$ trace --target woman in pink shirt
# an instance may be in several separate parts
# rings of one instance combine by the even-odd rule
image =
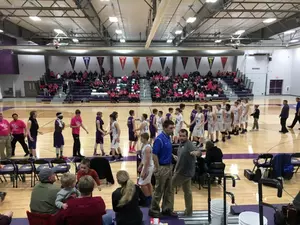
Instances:
[[[12,152],[12,156],[15,156],[15,150],[16,144],[18,141],[21,145],[25,153],[24,157],[25,157],[29,155],[29,152],[27,144],[25,143],[26,131],[26,125],[23,121],[18,119],[18,114],[15,113],[11,115],[13,119],[10,123],[10,128],[13,138],[11,142]]]
[[[11,157],[11,144],[10,127],[9,122],[3,118],[3,114],[4,113],[0,112],[0,159],[3,160]],[[5,155],[4,150],[6,150],[6,154]]]

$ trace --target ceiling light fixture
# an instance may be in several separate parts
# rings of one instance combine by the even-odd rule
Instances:
[[[109,17],[109,21],[113,23],[114,23],[118,22],[118,18],[116,17]]]
[[[215,43],[221,43],[223,41],[219,39],[220,40],[215,40]]]
[[[29,18],[34,21],[41,21],[41,19],[39,17],[35,16],[30,16]]]
[[[178,35],[182,34],[182,30],[177,30],[176,29],[175,34]]]
[[[297,39],[293,39],[295,40],[291,40],[290,43],[295,43],[300,41]]]
[[[166,42],[168,43],[172,43],[174,41],[172,39],[168,39]]]
[[[277,20],[276,18],[269,18],[267,19],[262,22],[268,24],[273,22]]]
[[[75,38],[71,40],[75,43],[79,43],[79,40]]]
[[[289,35],[287,34],[292,34],[296,32],[295,30],[290,30],[283,33],[285,34]]]
[[[239,30],[234,33],[236,35],[240,35],[244,33],[246,31],[244,30]]]
[[[55,32],[58,34],[64,34],[64,32],[60,29],[54,29],[54,33]]]
[[[118,29],[114,31],[116,32],[114,33],[118,34],[122,34],[123,33],[122,30]]]
[[[125,43],[127,41],[124,39],[120,39],[121,44],[122,43]]]
[[[217,2],[217,0],[206,0],[206,3],[213,3]]]
[[[190,17],[185,21],[188,23],[192,23],[196,21],[196,17]]]
[[[0,29],[0,33],[3,33],[4,31]]]

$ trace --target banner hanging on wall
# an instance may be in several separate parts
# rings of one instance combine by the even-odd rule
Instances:
[[[160,57],[159,60],[160,58],[160,62],[161,64],[162,70],[164,70],[165,65],[167,57]]]
[[[194,57],[195,62],[197,70],[199,69],[199,66],[201,61],[201,57]]]
[[[104,60],[104,57],[97,57],[97,59],[100,69],[102,68]]]
[[[89,66],[90,61],[90,57],[83,57],[84,62],[86,69],[87,71]]]
[[[211,71],[214,61],[215,57],[208,57],[208,61],[210,69]]]
[[[188,57],[181,57],[181,60],[183,65],[184,71],[185,69],[188,61]]]
[[[223,65],[223,71],[227,62],[228,57],[221,57],[222,67]]]
[[[119,57],[120,62],[122,70],[124,70],[125,65],[127,57]]]
[[[146,59],[149,70],[151,69],[153,61],[153,57],[146,57]]]
[[[134,65],[135,65],[135,69],[138,70],[138,68],[140,57],[133,57]]]
[[[70,56],[69,59],[72,69],[74,70],[76,59],[76,57]]]

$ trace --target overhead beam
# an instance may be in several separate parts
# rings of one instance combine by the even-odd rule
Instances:
[[[266,1],[262,2],[254,1],[250,1],[246,0],[248,1],[240,0],[233,0],[232,3],[250,4],[258,4],[256,3],[261,4],[295,4],[299,5],[300,3],[300,2],[284,1],[273,1],[275,2],[271,1]]]
[[[253,13],[261,13],[259,12],[268,13],[268,12],[275,13],[299,13],[300,11],[300,10],[294,10],[296,9],[291,10],[287,9],[288,10],[282,9],[224,9],[219,12],[238,13],[250,12]]]
[[[72,19],[81,18],[88,18],[85,16],[60,16],[44,15],[38,15],[39,18],[70,18],[68,19],[74,18]],[[6,14],[8,15],[3,14],[2,17],[15,18],[29,18],[29,16],[27,15],[14,15]]]
[[[158,7],[156,15],[149,34],[147,40],[145,47],[147,49],[149,48],[154,37],[162,20],[168,5],[171,1],[172,0],[162,0]]]
[[[60,11],[73,11],[78,9],[79,8],[65,7],[0,7],[0,10],[13,10],[11,11],[18,10],[34,10],[41,11],[45,10]]]
[[[207,19],[213,19],[222,20],[220,19],[224,20],[222,19],[226,20],[230,20],[243,19],[248,20],[252,19],[257,20],[263,20],[271,18],[272,17],[251,17],[247,16],[243,17],[243,16],[238,17],[234,16],[235,17],[228,17],[216,16],[214,17],[204,17]],[[276,17],[276,19],[284,19],[288,17],[286,17]],[[273,16],[272,18],[274,18]]]

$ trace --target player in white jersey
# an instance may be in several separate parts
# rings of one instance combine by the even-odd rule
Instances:
[[[242,132],[240,133],[244,134],[243,133],[247,132],[248,122],[248,116],[250,108],[249,104],[248,103],[248,99],[243,99],[242,102],[242,120],[241,118],[242,122],[241,124]]]
[[[216,114],[216,127],[215,125],[216,133],[216,141],[214,142],[218,142],[219,134],[220,132],[222,135],[222,141],[225,142],[224,124],[224,111],[225,110],[221,109],[221,105],[219,104],[217,105]]]
[[[140,131],[139,135],[143,134],[144,133],[149,133],[149,125],[147,121],[148,115],[146,114],[142,114],[141,121],[139,128],[135,129],[135,132]]]
[[[202,108],[199,106],[197,110],[197,113],[194,120],[188,127],[193,126],[191,125],[195,124],[195,126],[193,130],[192,135],[193,141],[195,141],[199,142],[201,148],[202,146],[203,148],[204,138],[204,126],[206,122],[205,119],[204,114],[202,112]]]
[[[214,134],[215,130],[216,116],[211,105],[209,105],[208,108],[207,116],[208,132],[208,139],[210,139],[213,143],[214,141]]]
[[[231,106],[230,104],[226,104],[225,115],[225,119],[224,117],[225,124],[224,129],[225,127],[225,134],[226,132],[228,136],[226,137],[229,139],[231,138],[230,134],[232,130],[234,116],[232,111],[231,110]]]
[[[234,135],[239,135],[240,120],[241,114],[241,109],[240,109],[238,101],[237,100],[234,104],[234,106],[232,110],[234,116],[233,125],[233,129]]]
[[[183,125],[183,117],[181,113],[182,112],[180,108],[176,108],[175,113],[175,123],[174,138],[174,143],[178,143],[179,135],[179,131],[182,129]]]
[[[120,142],[120,136],[121,132],[120,127],[117,121],[116,122],[117,116],[117,115],[113,113],[113,114],[110,115],[110,120],[111,124],[110,128],[110,132],[112,136],[111,145],[112,161],[113,161],[117,160],[116,157],[116,151],[118,155],[118,160],[121,160],[123,159],[121,152],[121,150],[119,146]]]
[[[158,136],[163,130],[163,124],[164,120],[163,115],[163,111],[159,111],[158,113],[158,117],[156,121],[157,126],[157,130]]]
[[[228,100],[223,100],[221,107],[221,109],[225,110],[226,109],[227,101]]]

